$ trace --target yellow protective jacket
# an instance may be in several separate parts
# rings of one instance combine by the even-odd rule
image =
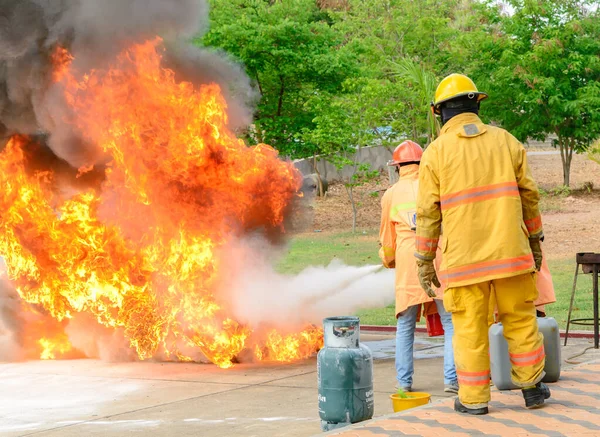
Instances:
[[[410,165],[400,168],[400,180],[386,191],[382,199],[382,211],[380,231],[380,247],[379,255],[385,267],[395,269],[396,317],[410,306],[426,304],[425,314],[431,314],[438,311],[432,299],[428,297],[421,287],[418,279],[416,261],[414,256],[415,244],[416,208],[416,200],[418,189],[419,165]],[[438,298],[442,300],[443,292],[443,288],[437,291]]]
[[[447,281],[448,287],[454,287],[514,276],[534,271],[534,263],[528,240],[529,235],[542,235],[542,224],[538,204],[540,195],[528,169],[525,149],[513,136],[503,129],[483,124],[476,114],[464,113],[451,118],[443,127],[439,136],[425,151],[421,162],[417,208],[417,221],[416,258],[434,259],[443,220],[444,227],[443,254],[441,277]]]

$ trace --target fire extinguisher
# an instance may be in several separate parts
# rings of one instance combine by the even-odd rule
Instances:
[[[426,320],[427,331],[429,337],[433,337],[440,336],[444,335],[444,331],[439,314],[440,313],[436,313],[427,315]]]

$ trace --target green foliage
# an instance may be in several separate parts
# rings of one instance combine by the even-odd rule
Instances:
[[[600,140],[598,140],[589,148],[588,153],[588,158],[593,161],[599,164],[600,164]]]
[[[441,2],[429,0],[419,0],[415,2],[372,0],[350,1],[348,10],[331,15],[335,20],[335,29],[345,35],[345,48],[355,53],[361,73],[345,80],[340,93],[317,93],[306,103],[310,111],[316,114],[313,127],[304,128],[301,138],[303,142],[312,144],[329,161],[349,175],[344,182],[354,213],[354,228],[356,219],[356,205],[352,189],[377,174],[358,164],[358,155],[361,147],[377,144],[392,147],[402,140],[409,138],[427,145],[437,134],[437,124],[428,107],[437,84],[435,72],[449,65],[448,60],[452,57],[448,43],[461,32],[460,25],[456,25],[457,10],[468,9],[470,2],[460,1]]]
[[[566,186],[558,186],[560,187],[556,187],[551,190],[552,195],[560,197],[567,197],[571,195],[571,191],[570,187]]]
[[[437,135],[439,130],[439,124],[436,118],[430,109],[430,103],[437,87],[437,80],[433,73],[411,59],[407,58],[403,58],[397,62],[392,62],[391,64],[396,76],[406,81],[408,85],[414,89],[413,102],[407,102],[407,106],[411,107],[413,116],[412,123],[413,137],[416,141],[418,137],[417,132],[427,132],[427,144],[433,141]]]
[[[446,71],[452,68],[460,57],[452,47],[452,42],[464,32],[470,29],[475,23],[471,17],[480,6],[478,2],[466,0],[416,0],[412,1],[398,0],[350,0],[348,9],[337,16],[341,28],[352,38],[353,44],[361,47],[360,58],[362,64],[380,71],[388,68],[388,61],[396,62],[405,57],[416,59],[435,71]]]
[[[552,188],[548,191],[542,188],[539,188],[540,196],[541,196],[540,203],[540,209],[543,214],[553,212],[559,212],[563,209],[564,205],[563,199],[571,195],[572,191],[570,187],[566,186],[560,186]]]
[[[242,62],[261,95],[255,117],[254,129],[248,139],[252,142],[266,142],[277,148],[282,154],[294,157],[308,157],[315,152],[313,144],[305,143],[297,133],[312,127],[315,115],[306,104],[309,98],[319,93],[335,93],[340,90],[342,82],[355,70],[354,54],[343,49],[343,36],[333,28],[329,15],[318,8],[314,0],[267,1],[263,0],[210,0],[211,30],[196,43],[221,48]]]
[[[472,17],[480,7],[478,2],[466,0],[450,0],[442,2],[435,0],[420,0],[409,2],[402,0],[350,0],[348,10],[336,15],[336,28],[347,35],[347,47],[355,51],[361,68],[361,79],[373,79],[377,82],[381,97],[385,97],[387,114],[382,112],[379,117],[373,119],[375,125],[390,127],[391,136],[395,141],[410,138],[426,146],[438,133],[435,119],[428,108],[437,84],[437,77],[455,68],[465,54],[459,50],[455,50],[452,43],[473,25]],[[361,102],[363,109],[370,109],[372,100],[367,98]]]
[[[274,146],[283,154],[294,158],[305,157],[336,151],[333,142],[356,145],[358,136],[362,145],[380,144],[389,145],[408,136],[422,143],[430,142],[435,132],[435,121],[429,114],[428,107],[437,75],[453,67],[464,57],[464,53],[454,48],[452,42],[473,26],[473,13],[480,3],[468,0],[419,0],[412,2],[397,0],[349,0],[341,7],[329,10],[318,7],[328,3],[311,0],[210,0],[211,31],[195,43],[221,48],[242,62],[260,94],[255,120],[247,139],[251,142],[265,142]],[[344,119],[343,128],[334,129],[338,138],[332,142],[333,133],[323,138],[324,126],[331,126],[335,118],[325,121],[333,112],[350,103],[354,118]]]
[[[570,166],[573,153],[585,151],[593,141],[600,136],[600,32],[600,17],[598,8],[592,7],[595,2],[590,0],[562,0],[558,1],[542,0],[517,0],[509,2],[515,10],[514,15],[504,14],[492,4],[488,9],[487,32],[477,34],[479,48],[473,57],[472,70],[480,88],[490,93],[490,100],[483,104],[483,113],[492,119],[498,121],[522,142],[529,138],[544,140],[549,136],[553,136],[555,145],[559,147],[563,161],[564,185],[568,186],[570,181]]]
[[[396,394],[401,398],[406,399],[404,398],[408,398],[408,395],[406,393],[402,388],[398,387],[397,392]]]
[[[509,0],[511,14],[501,8],[496,0],[414,0],[350,0],[339,2],[304,0],[210,0],[211,31],[195,42],[224,50],[242,62],[260,94],[254,124],[248,134],[250,143],[265,142],[274,146],[285,156],[296,158],[323,155],[340,155],[339,164],[349,165],[357,148],[378,144],[391,147],[407,137],[426,145],[436,136],[438,127],[429,107],[438,79],[452,72],[462,72],[472,75],[480,89],[490,92],[490,99],[483,104],[482,114],[486,119],[499,123],[521,140],[552,138],[561,152],[564,171],[564,185],[569,186],[569,172],[572,154],[587,150],[600,136],[600,13],[595,0]],[[600,162],[600,149],[589,153],[590,158]]]

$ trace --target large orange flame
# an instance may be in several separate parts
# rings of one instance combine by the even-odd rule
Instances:
[[[195,87],[190,83],[176,81],[174,72],[161,67],[160,39],[131,47],[119,55],[111,69],[91,71],[81,77],[71,70],[72,56],[62,48],[56,49],[54,81],[62,88],[71,113],[64,121],[83,136],[84,142],[97,146],[107,157],[106,177],[100,190],[64,191],[56,174],[46,171],[29,171],[26,157],[37,146],[27,137],[14,136],[0,155],[0,254],[5,257],[8,275],[24,301],[41,308],[59,322],[66,322],[81,313],[92,314],[99,324],[121,331],[140,360],[160,356],[170,359],[189,360],[179,346],[198,347],[209,360],[222,367],[230,367],[242,350],[251,350],[258,360],[288,361],[310,355],[322,345],[321,330],[311,327],[300,333],[257,332],[236,322],[218,293],[218,279],[228,274],[227,244],[249,230],[260,229],[283,229],[284,213],[300,187],[301,177],[291,164],[279,160],[276,151],[267,145],[248,147],[227,129],[226,103],[217,84]],[[62,331],[48,336],[39,332],[37,341],[42,358],[62,358],[72,348]],[[90,170],[90,166],[80,169],[80,175]]]

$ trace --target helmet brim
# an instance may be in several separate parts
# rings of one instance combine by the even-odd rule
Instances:
[[[435,114],[440,115],[441,111],[440,105],[446,102],[460,97],[467,96],[472,94],[477,96],[477,102],[480,102],[488,98],[488,94],[482,92],[470,91],[466,92],[460,93],[448,98],[440,100],[436,102],[432,102],[432,106]]]
[[[420,164],[421,160],[419,159],[420,160],[415,160],[402,162],[398,161],[391,161],[391,160],[387,162],[387,166],[392,167],[398,167],[407,164]]]

